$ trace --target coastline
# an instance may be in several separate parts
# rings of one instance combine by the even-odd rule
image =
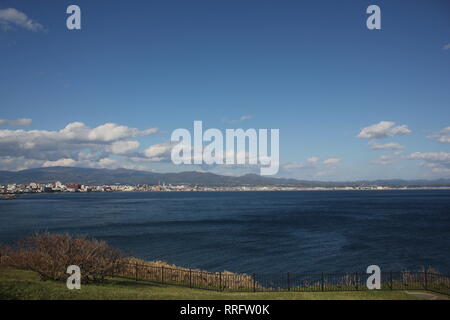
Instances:
[[[83,191],[79,190],[75,191],[26,191],[4,192],[0,192],[0,196],[5,197],[9,195],[32,194],[59,194],[82,193],[153,193],[182,192],[287,192],[310,191],[396,191],[427,190],[450,190],[450,187],[378,187],[374,188],[370,187],[360,187],[356,188],[350,187],[338,187],[328,188],[320,187],[310,188],[288,187],[192,187],[192,188],[152,190],[129,189],[125,190],[124,189],[103,191]]]

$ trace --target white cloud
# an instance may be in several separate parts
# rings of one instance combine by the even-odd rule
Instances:
[[[138,151],[140,144],[135,138],[155,133],[157,129],[153,128],[142,130],[112,123],[108,123],[92,128],[80,122],[72,122],[62,129],[57,131],[41,130],[0,130],[0,169],[6,170],[40,166],[74,166],[97,167],[108,167],[116,165],[115,159],[110,159],[109,155],[118,155],[127,159],[134,156],[143,157]],[[16,160],[16,167],[12,164]]]
[[[436,139],[438,141],[442,143],[450,143],[450,126],[445,128],[436,134],[431,136],[428,136],[428,138]]]
[[[153,145],[144,150],[143,154],[144,154],[146,158],[152,159],[155,161],[161,161],[170,157],[171,150],[172,148],[172,144],[170,143],[161,143],[163,144],[159,144]]]
[[[251,115],[245,115],[241,116],[239,120],[242,121],[249,120],[253,118],[253,116]]]
[[[333,175],[335,171],[333,170],[322,170],[315,173],[314,177],[322,177],[320,178]]]
[[[80,122],[74,122],[69,124],[63,129],[58,132],[63,138],[89,142],[108,142],[148,135],[158,132],[156,128],[151,128],[146,130],[142,130],[112,123],[107,123],[94,128],[91,128]]]
[[[440,174],[450,174],[450,167],[437,163],[432,163],[432,162],[430,163],[424,163],[423,165],[426,167],[430,168],[433,173]]]
[[[63,166],[75,166],[77,163],[78,162],[74,160],[69,158],[63,158],[65,159],[60,159],[53,161],[44,161],[46,162],[42,163],[42,167],[46,167]]]
[[[242,122],[248,120],[252,119],[254,117],[251,115],[243,115],[238,119],[230,120],[226,120],[223,122],[230,124],[234,124]]]
[[[133,150],[135,150],[139,148],[140,144],[138,141],[134,140],[127,140],[125,141],[119,141],[113,142],[109,148],[107,149],[113,154],[115,154],[120,155],[125,154]]]
[[[313,156],[302,162],[295,162],[285,163],[281,165],[282,170],[285,170],[285,174],[290,177],[294,177],[300,179],[311,179],[327,177],[331,177],[335,172],[338,168],[338,166],[341,162],[341,159],[334,157],[325,159],[321,162],[319,157]]]
[[[316,164],[320,159],[317,157],[311,157],[307,159],[307,162],[310,164]]]
[[[107,168],[116,167],[120,166],[118,161],[117,160],[106,157],[107,158],[103,158],[98,161],[98,165],[103,168]]]
[[[281,166],[285,169],[291,170],[289,169],[297,169],[304,168],[306,167],[305,163],[301,162],[289,162],[291,163],[286,163]]]
[[[292,162],[283,164],[282,167],[285,169],[289,169],[287,170],[294,169],[311,168],[316,166],[318,163],[320,159],[318,157],[312,156],[313,157],[309,157],[305,162]]]
[[[20,27],[33,32],[44,31],[44,27],[39,23],[32,20],[27,17],[27,15],[13,8],[9,8],[5,9],[0,9],[0,25],[3,25],[4,29],[11,29],[13,26]]]
[[[108,123],[95,128],[91,128],[80,122],[74,122],[69,124],[64,128],[58,131],[36,130],[0,130],[0,155],[6,153],[6,155],[16,154],[27,154],[33,151],[40,152],[70,150],[74,149],[78,151],[84,148],[89,148],[97,150],[107,147],[112,150],[124,152],[123,148],[130,149],[137,146],[138,142],[128,140],[131,138],[148,135],[157,132],[157,129],[140,130],[112,123]],[[113,144],[118,141],[122,142],[118,144]]]
[[[32,124],[32,119],[26,118],[22,118],[14,120],[0,119],[0,126],[4,125],[7,126],[28,126]]]
[[[446,152],[414,152],[409,155],[407,159],[418,160],[423,160],[422,166],[430,168],[433,173],[440,174],[446,174],[450,173],[450,153]]]
[[[328,165],[335,165],[340,163],[341,161],[341,159],[337,158],[330,158],[325,160],[324,159],[323,164]]]
[[[125,168],[135,168],[139,166],[135,165],[131,165],[125,161],[114,159],[108,157],[98,158],[79,158],[78,160],[70,158],[63,158],[52,161],[50,160],[44,161],[46,160],[27,159],[24,157],[0,157],[0,167],[4,170],[15,171],[22,170],[39,167],[53,167],[57,166],[74,167],[104,168],[114,169],[122,167]]]
[[[157,128],[153,128],[141,131],[135,128],[130,128],[122,125],[118,125],[113,123],[107,123],[97,127],[91,130],[89,128],[85,127],[87,130],[87,136],[89,140],[94,141],[113,141],[121,139],[147,135],[152,134],[157,132]]]
[[[369,141],[368,144],[369,144],[371,149],[376,150],[397,150],[405,148],[404,146],[398,143],[394,142],[392,142],[384,144],[380,144],[374,141]]]
[[[19,170],[23,170],[36,167],[40,167],[42,165],[43,161],[31,159],[28,159],[22,156],[20,157],[7,156],[3,157],[0,157],[0,166],[1,170],[8,170],[12,171]]]
[[[411,153],[408,157],[411,159],[420,159],[424,160],[435,161],[450,162],[450,153],[446,152],[425,152],[427,153],[421,152],[413,152],[415,153]]]
[[[362,129],[361,130],[357,137],[359,138],[372,139],[377,139],[390,137],[396,135],[401,135],[408,134],[412,132],[406,125],[394,126],[396,122],[386,121],[382,121],[378,123]]]
[[[443,46],[443,50],[449,50],[450,48],[450,43],[448,44],[447,44]]]
[[[404,155],[399,151],[383,155],[374,160],[372,160],[372,163],[383,165],[389,165],[393,163],[397,162],[403,159],[404,159]]]

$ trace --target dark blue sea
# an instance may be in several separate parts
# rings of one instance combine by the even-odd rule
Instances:
[[[0,243],[11,243],[23,237],[39,231],[91,236],[105,241],[128,254],[150,260],[162,260],[181,266],[206,269],[211,271],[258,272],[344,272],[365,271],[368,265],[377,264],[384,271],[418,270],[422,266],[431,266],[444,273],[450,274],[450,190],[400,190],[396,191],[314,191],[280,192],[112,193],[43,194],[23,195],[14,200],[0,200]]]

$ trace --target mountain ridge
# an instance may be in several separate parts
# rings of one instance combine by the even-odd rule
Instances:
[[[255,174],[247,174],[239,176],[226,176],[208,172],[188,171],[173,173],[161,173],[120,168],[116,169],[106,169],[71,167],[58,167],[50,167],[27,169],[19,171],[0,171],[0,184],[7,184],[11,183],[24,184],[33,182],[40,183],[49,183],[57,181],[64,183],[73,183],[93,185],[130,184],[130,185],[145,184],[151,185],[164,184],[178,184],[208,186],[287,186],[310,187],[335,187],[369,185],[374,185],[398,187],[398,186],[417,187],[450,187],[450,179],[438,179],[432,180],[418,179],[414,180],[394,179],[387,179],[327,182],[327,181],[302,180],[290,178],[282,178],[262,176]]]

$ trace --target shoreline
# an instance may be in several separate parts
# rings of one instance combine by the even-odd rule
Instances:
[[[366,188],[362,187],[358,188],[346,187],[325,188],[321,187],[313,188],[278,187],[203,187],[196,189],[190,189],[176,190],[172,189],[168,190],[122,190],[100,191],[59,191],[45,192],[41,191],[29,192],[1,192],[0,196],[6,200],[5,196],[12,195],[37,194],[84,194],[107,193],[187,193],[210,192],[283,192],[318,191],[316,192],[325,191],[393,191],[430,190],[450,190],[450,187],[392,187],[372,188],[368,187]]]

